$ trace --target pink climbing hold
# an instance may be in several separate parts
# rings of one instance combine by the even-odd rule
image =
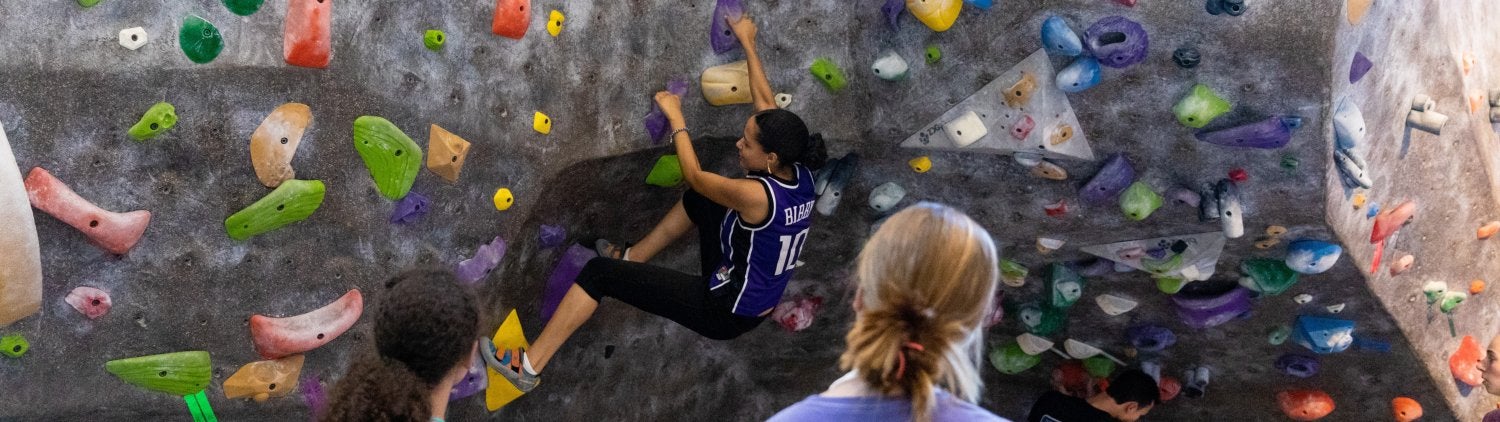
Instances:
[[[275,359],[315,349],[334,340],[350,328],[358,319],[362,313],[363,299],[359,290],[353,289],[335,301],[319,309],[300,315],[282,318],[272,318],[257,314],[250,318],[249,325],[255,349],[263,359]]]
[[[151,213],[145,210],[117,213],[102,209],[77,194],[65,184],[41,167],[31,169],[24,183],[32,206],[81,231],[88,236],[91,243],[113,254],[124,255],[136,245],[150,221]]]
[[[782,327],[790,332],[802,331],[811,325],[815,314],[820,307],[823,301],[822,297],[813,296],[783,301],[773,311],[771,318],[779,323]]]
[[[542,305],[540,309],[541,322],[544,326],[548,322],[562,300],[577,278],[588,261],[598,256],[596,252],[581,245],[574,244],[560,257],[549,278],[545,287]]]
[[[1013,137],[1018,140],[1023,141],[1027,138],[1035,126],[1035,121],[1030,115],[1022,115],[1014,124],[1010,132]]]
[[[108,293],[93,287],[80,286],[71,291],[63,300],[89,319],[97,319],[107,313],[110,309],[112,305],[111,299]]]
[[[1068,205],[1065,199],[1062,199],[1055,203],[1043,206],[1045,213],[1049,216],[1060,219],[1065,218],[1069,210]]]
[[[1248,181],[1249,177],[1248,172],[1242,168],[1235,168],[1230,170],[1228,174],[1229,179],[1230,179],[1236,183],[1243,183]]]

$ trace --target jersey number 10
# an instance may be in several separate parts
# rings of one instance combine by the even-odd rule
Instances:
[[[785,272],[792,270],[796,266],[810,229],[805,229],[793,236],[780,236],[781,249],[778,262],[774,276],[779,276]]]

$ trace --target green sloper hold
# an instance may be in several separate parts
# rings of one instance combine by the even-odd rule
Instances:
[[[134,126],[129,129],[129,135],[137,141],[144,141],[152,138],[172,128],[178,120],[174,106],[166,102],[160,102],[153,105]]]
[[[354,123],[353,135],[355,147],[373,178],[380,193],[391,200],[399,200],[406,196],[423,164],[422,151],[418,145],[391,122],[383,118],[374,116],[360,116]]]
[[[204,351],[185,351],[108,361],[105,366],[108,371],[128,383],[150,390],[181,396],[187,396],[203,390],[207,387],[212,376],[209,352]]]
[[[1168,273],[1179,268],[1183,262],[1182,254],[1172,254],[1169,258],[1155,259],[1148,256],[1141,258],[1141,265],[1144,270],[1151,274],[1159,276],[1163,276]]]
[[[1160,291],[1166,294],[1176,294],[1185,286],[1187,282],[1184,278],[1171,276],[1158,276],[1153,278],[1159,290]]]
[[[103,0],[78,0],[78,4],[85,8],[92,7],[96,5]]]
[[[1231,109],[1231,104],[1221,98],[1206,86],[1201,84],[1195,84],[1190,94],[1181,99],[1173,108],[1173,112],[1181,124],[1195,129],[1204,127],[1211,121]]]
[[[651,185],[663,187],[673,187],[678,185],[683,181],[683,177],[679,161],[677,155],[667,155],[658,159],[650,173],[646,179],[646,183]]]
[[[1029,275],[1029,271],[1024,265],[1008,259],[1001,259],[999,267],[1002,279],[1008,281],[1012,285],[1024,283],[1025,278]]]
[[[1083,360],[1083,366],[1090,375],[1097,378],[1106,378],[1114,372],[1116,368],[1116,363],[1103,356],[1095,356]]]
[[[325,192],[325,185],[319,180],[294,180],[286,180],[272,192],[248,207],[230,216],[225,222],[225,229],[231,238],[242,241],[256,235],[262,234],[305,219],[315,212],[324,200]]]
[[[179,45],[186,56],[192,61],[199,64],[205,64],[211,62],[219,55],[223,48],[224,42],[219,30],[211,23],[195,15],[189,15],[184,21],[179,33]]]
[[[832,92],[837,92],[846,86],[847,82],[841,70],[830,60],[826,58],[817,58],[810,68],[810,72]]]
[[[1085,280],[1075,272],[1062,263],[1053,263],[1051,268],[1048,286],[1050,293],[1051,306],[1058,309],[1066,309],[1071,307],[1081,298]]]
[[[429,49],[433,51],[437,51],[441,50],[444,44],[446,37],[443,31],[432,29],[430,30],[426,30],[424,34],[424,45]]]
[[[1027,355],[1016,341],[1012,340],[1007,342],[1004,346],[994,348],[990,351],[989,356],[990,363],[1001,373],[1012,375],[1021,373],[1037,365],[1041,360],[1040,356]]]
[[[263,4],[265,0],[223,0],[224,5],[233,13],[240,16],[249,16],[257,12]]]
[[[1119,201],[1120,209],[1129,220],[1140,221],[1146,218],[1161,206],[1163,202],[1162,197],[1152,190],[1150,186],[1138,181],[1130,185],[1121,195]]]
[[[0,338],[0,353],[12,358],[21,358],[29,349],[29,343],[22,334],[11,334]]]
[[[1298,273],[1286,266],[1284,260],[1274,259],[1250,259],[1241,264],[1240,270],[1244,275],[1238,283],[1251,290],[1267,296],[1277,295],[1285,291],[1298,281]]]

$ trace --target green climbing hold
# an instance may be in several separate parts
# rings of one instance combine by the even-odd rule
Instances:
[[[211,62],[220,54],[224,45],[223,39],[218,29],[211,23],[195,15],[189,15],[184,21],[179,33],[179,45],[186,56],[195,63],[204,64]]]
[[[153,105],[134,126],[129,129],[129,135],[137,141],[144,141],[152,138],[172,128],[178,120],[174,106],[166,102],[160,102]]]
[[[433,29],[428,29],[424,35],[424,43],[427,48],[434,51],[438,51],[442,49],[446,38],[444,31]]]
[[[1148,255],[1141,258],[1140,261],[1142,269],[1155,276],[1166,276],[1170,273],[1178,269],[1182,264],[1184,256],[1180,253],[1173,253],[1171,256],[1158,259],[1154,258]]]
[[[263,4],[265,0],[223,0],[224,5],[233,13],[240,16],[249,16],[257,12]]]
[[[96,5],[103,0],[78,0],[78,4],[85,8],[92,7]]]
[[[353,135],[355,147],[373,178],[380,193],[391,200],[399,200],[406,196],[423,164],[422,151],[418,145],[391,122],[383,118],[374,116],[360,116],[354,123]]]
[[[1190,94],[1182,98],[1173,108],[1173,112],[1180,123],[1191,128],[1204,128],[1209,122],[1231,109],[1231,104],[1221,98],[1205,85],[1195,83]]]
[[[181,396],[187,396],[203,390],[207,387],[212,376],[209,352],[204,351],[185,351],[108,361],[106,365],[107,371],[128,383],[150,390]]]
[[[1468,296],[1466,293],[1454,291],[1452,291],[1445,294],[1440,303],[1439,308],[1442,313],[1449,314],[1453,312]]]
[[[1188,281],[1183,278],[1176,276],[1157,276],[1153,278],[1159,290],[1160,291],[1166,294],[1175,294],[1181,291]]]
[[[1004,374],[1014,375],[1025,371],[1037,365],[1041,360],[1040,356],[1027,355],[1016,340],[1010,340],[1003,346],[992,349],[989,354],[990,363],[1000,372]]]
[[[1241,263],[1240,272],[1244,275],[1239,282],[1242,286],[1266,296],[1272,296],[1277,295],[1285,291],[1298,281],[1299,274],[1285,264],[1285,260],[1277,259],[1251,259]]]
[[[1283,169],[1289,172],[1295,171],[1299,167],[1300,161],[1294,156],[1289,154],[1282,157],[1280,165]]]
[[[1050,276],[1048,284],[1051,306],[1058,309],[1067,309],[1074,305],[1082,296],[1085,280],[1075,272],[1062,263],[1053,263],[1051,267]]]
[[[1135,221],[1140,221],[1146,218],[1162,206],[1163,198],[1151,189],[1150,185],[1137,181],[1132,184],[1121,194],[1119,201],[1121,210],[1128,219]]]
[[[12,334],[0,337],[0,353],[12,358],[21,358],[29,349],[29,343],[22,334]]]
[[[1083,360],[1083,366],[1090,375],[1097,378],[1107,378],[1115,371],[1116,365],[1113,361],[1103,356],[1094,356]]]
[[[1023,265],[1017,262],[1007,259],[1001,259],[1000,266],[1001,278],[1006,285],[1014,287],[1021,287],[1025,282],[1026,277],[1029,275],[1029,270]]]
[[[926,63],[930,65],[938,63],[942,59],[942,54],[940,50],[936,45],[930,45],[926,47],[925,53]]]
[[[651,185],[663,187],[674,187],[679,185],[683,181],[683,177],[679,161],[677,155],[667,155],[658,159],[650,173],[646,179],[646,183]]]
[[[320,207],[325,195],[325,185],[319,180],[294,180],[286,180],[272,192],[248,207],[230,216],[225,222],[225,229],[231,238],[242,241],[256,235],[262,234],[305,219],[315,212]]]
[[[1023,327],[1026,331],[1039,336],[1047,337],[1057,333],[1063,328],[1066,322],[1066,315],[1063,310],[1044,304],[1032,302],[1019,305],[1019,310],[1015,313]]]
[[[810,68],[810,72],[832,92],[837,92],[846,86],[847,82],[842,72],[833,62],[826,58],[817,58]]]

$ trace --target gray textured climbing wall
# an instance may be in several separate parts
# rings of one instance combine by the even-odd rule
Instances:
[[[1191,288],[1211,291],[1233,285],[1246,258],[1283,256],[1281,245],[1263,251],[1252,245],[1269,224],[1290,228],[1285,238],[1340,239],[1352,257],[1276,296],[1256,299],[1251,316],[1204,330],[1180,323],[1171,301],[1141,272],[1092,277],[1063,334],[1125,356],[1127,326],[1151,321],[1176,331],[1179,341],[1156,358],[1172,376],[1195,364],[1212,367],[1213,379],[1202,399],[1177,398],[1153,412],[1154,420],[1280,420],[1274,394],[1289,388],[1322,388],[1339,404],[1330,420],[1385,420],[1393,396],[1415,397],[1433,420],[1474,417],[1492,401],[1479,391],[1459,396],[1444,364],[1455,345],[1440,314],[1429,323],[1417,280],[1446,280],[1457,286],[1494,272],[1493,247],[1470,245],[1474,227],[1493,216],[1494,138],[1483,113],[1469,114],[1462,96],[1488,89],[1484,2],[1409,5],[1380,1],[1360,25],[1350,25],[1334,2],[1251,1],[1244,16],[1208,15],[1200,2],[1145,0],[1131,8],[1107,0],[1004,1],[987,11],[967,5],[951,30],[936,34],[905,13],[896,32],[886,26],[877,5],[827,1],[751,0],[747,8],[760,25],[761,52],[775,89],[795,96],[790,108],[830,138],[834,156],[858,151],[862,165],[836,215],[819,218],[789,295],[826,298],[810,329],[790,334],[771,322],[735,341],[715,342],[617,303],[606,304],[557,357],[546,385],[497,414],[518,420],[758,420],[825,386],[839,375],[835,366],[850,319],[848,267],[878,213],[863,205],[874,186],[896,181],[909,191],[906,201],[933,200],[960,206],[992,230],[1007,256],[1032,269],[1025,287],[1004,289],[1011,300],[1042,298],[1047,264],[1085,258],[1077,246],[1219,230],[1186,207],[1168,204],[1144,221],[1127,221],[1116,207],[1078,204],[1076,191],[1103,162],[1061,161],[1069,181],[1044,181],[1003,156],[900,149],[897,144],[1041,47],[1036,33],[1047,15],[1059,15],[1078,33],[1101,18],[1118,14],[1141,22],[1152,40],[1146,61],[1125,69],[1106,68],[1099,86],[1067,96],[1096,155],[1128,154],[1142,180],[1159,192],[1218,180],[1235,168],[1245,169],[1246,237],[1229,240],[1213,278]],[[703,68],[740,59],[741,52],[713,55],[706,38],[712,1],[534,2],[529,33],[520,41],[489,34],[494,2],[334,2],[331,64],[324,70],[289,67],[281,61],[283,1],[270,1],[255,15],[237,18],[216,1],[106,1],[86,10],[71,2],[0,1],[0,17],[27,24],[0,26],[0,115],[22,170],[45,166],[85,197],[110,210],[150,209],[156,215],[139,247],[121,258],[107,256],[71,227],[38,214],[45,280],[43,310],[0,331],[27,335],[33,348],[21,359],[0,358],[0,420],[187,418],[181,399],[129,386],[102,370],[110,359],[184,350],[209,350],[215,371],[207,395],[225,420],[294,420],[308,413],[298,394],[261,403],[223,399],[221,382],[239,366],[257,359],[246,324],[250,314],[293,315],[317,308],[355,287],[366,291],[367,307],[381,300],[379,281],[412,265],[452,265],[498,234],[511,242],[502,267],[480,287],[491,328],[513,307],[534,337],[543,285],[561,251],[538,246],[540,224],[564,224],[573,240],[592,235],[629,240],[645,233],[679,192],[640,183],[664,148],[653,148],[640,124],[652,94],[672,78],[695,80]],[[324,180],[329,196],[311,219],[242,243],[226,237],[221,220],[266,194],[250,166],[248,138],[271,108],[292,101],[309,104],[315,119],[293,163],[299,178]],[[474,143],[462,177],[452,186],[424,170],[413,189],[433,199],[433,211],[414,225],[388,225],[392,203],[379,195],[351,145],[351,122],[360,115],[383,115],[422,144],[433,122]],[[1386,253],[1417,255],[1417,268],[1398,277],[1367,276],[1369,219],[1349,206],[1332,163],[1332,105],[1346,94],[1358,99],[1369,123],[1376,186],[1366,196],[1385,207],[1409,196],[1422,204],[1415,223],[1398,234]],[[1266,330],[1338,303],[1347,305],[1339,317],[1357,321],[1356,337],[1391,343],[1388,354],[1359,348],[1322,357],[1322,373],[1305,380],[1283,375],[1272,363],[1300,346],[1267,344]],[[1305,119],[1287,147],[1275,151],[1236,149],[1197,142],[1170,109],[1197,82],[1235,104],[1211,129],[1292,113]],[[683,104],[704,156],[726,175],[735,171],[731,145],[749,112],[747,106],[710,107],[694,87]],[[1002,375],[986,365],[984,407],[1020,419],[1060,361],[1045,355],[1042,364],[1018,375]],[[177,27],[189,13],[206,17],[224,33],[225,51],[210,65],[193,64],[177,49]],[[307,354],[304,372],[333,382],[368,339],[370,326],[363,320],[344,336]],[[1438,98],[1438,110],[1453,117],[1441,138],[1413,131],[1408,155],[1398,155],[1407,103],[1418,92]],[[156,140],[136,144],[125,131],[152,103],[175,103],[182,121]],[[110,291],[115,307],[101,319],[88,321],[61,300],[77,285]],[[1458,330],[1488,341],[1493,292],[1466,302],[1456,316]],[[875,78],[868,67],[885,49],[899,52],[913,67],[910,79],[894,83]],[[841,65],[850,86],[830,94],[806,69],[819,56]],[[1109,317],[1091,303],[1100,292],[1132,297],[1142,304],[1129,314]],[[1364,82],[1347,84],[1348,59],[1358,49],[1377,63]],[[114,43],[117,30],[143,25],[152,40],[135,52]],[[662,263],[691,272],[694,246],[685,243],[663,253]],[[1191,71],[1172,64],[1171,52],[1183,45],[1197,46],[1204,63]],[[450,421],[485,416],[482,398],[455,402]],[[987,341],[997,345],[1024,331],[1009,314]],[[1031,245],[1039,235],[1068,240],[1063,250],[1042,256]],[[545,34],[546,12],[556,8],[568,15],[559,38]],[[499,186],[513,190],[517,205],[501,213],[489,204]],[[422,31],[446,30],[446,48],[436,53],[422,47]],[[550,136],[530,130],[534,110],[554,119]],[[1072,208],[1065,218],[1048,217],[1042,207],[1064,198]],[[905,161],[930,154],[933,171],[913,174]],[[1477,57],[1472,73],[1463,77],[1458,62],[1466,50]],[[936,65],[921,61],[928,44],[945,52]],[[1304,292],[1315,298],[1301,307],[1290,298]]]

